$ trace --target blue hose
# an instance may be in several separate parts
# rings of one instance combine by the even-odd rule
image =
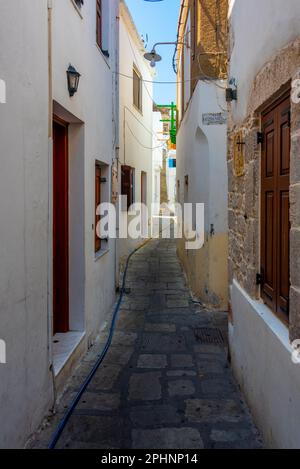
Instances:
[[[80,400],[86,389],[90,383],[95,374],[102,363],[111,345],[118,316],[118,313],[121,305],[125,290],[125,285],[127,272],[130,260],[133,255],[143,247],[147,243],[144,243],[132,252],[127,259],[123,277],[122,285],[120,293],[119,298],[114,311],[109,335],[106,343],[102,352],[94,366],[82,385],[81,385],[80,389],[60,422],[53,435],[48,445],[49,450],[55,449],[56,446],[68,422]]]

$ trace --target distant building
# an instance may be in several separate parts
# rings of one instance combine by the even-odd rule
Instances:
[[[133,204],[143,202],[148,208],[148,215],[142,214],[143,234],[147,237],[148,228],[150,227],[152,195],[153,112],[153,72],[148,61],[144,59],[145,48],[125,2],[121,0],[120,5],[120,27],[119,50],[120,89],[119,112],[120,119],[119,134],[119,192],[124,198],[120,208],[122,213],[128,215],[128,225],[137,212],[129,209]],[[130,252],[143,242],[143,236],[139,236],[138,239],[119,239],[118,244],[118,256],[122,264]]]

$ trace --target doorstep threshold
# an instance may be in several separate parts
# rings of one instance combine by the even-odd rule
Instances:
[[[53,364],[55,379],[59,376],[68,363],[74,355],[79,346],[83,340],[85,336],[85,332],[75,332],[71,331],[67,333],[58,333],[53,336],[53,343],[52,347],[53,353]]]

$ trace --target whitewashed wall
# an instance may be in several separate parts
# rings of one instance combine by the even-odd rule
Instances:
[[[48,74],[47,51],[47,0],[32,0],[28,3],[22,0],[0,1],[0,78],[5,80],[7,88],[7,104],[0,104],[0,158],[1,162],[0,185],[0,338],[6,341],[7,351],[7,365],[0,364],[0,448],[22,447],[30,433],[34,431],[52,403],[52,388],[49,368],[47,300],[48,206]]]
[[[292,348],[289,340],[288,329],[262,302],[252,300],[234,279],[231,288],[231,296],[233,323],[229,327],[230,344],[233,368],[265,440],[267,446],[275,448],[299,448],[300,442],[299,422],[300,416],[300,366],[292,363]],[[235,0],[232,4],[230,20],[231,40],[230,75],[236,79],[238,88],[238,101],[232,104],[232,118],[234,125],[243,122],[248,114],[249,99],[255,77],[262,68],[277,55],[279,51],[300,36],[300,2],[296,0],[260,0]],[[281,70],[273,70],[269,73],[281,75]]]
[[[194,292],[201,297],[203,301],[215,303],[226,310],[227,304],[227,176],[226,151],[227,125],[203,125],[203,115],[207,113],[222,113],[226,105],[225,100],[225,92],[221,87],[225,87],[224,82],[212,83],[207,83],[199,81],[193,94],[188,108],[180,126],[177,138],[177,178],[180,182],[180,187],[178,199],[181,203],[205,203],[205,229],[206,241],[204,246],[201,250],[186,252],[181,242],[179,251],[185,265]],[[188,175],[188,187],[184,182]]]
[[[141,202],[141,171],[147,172],[147,202],[149,209],[149,218],[151,214],[152,190],[152,159],[153,137],[153,72],[150,68],[149,63],[143,57],[145,51],[142,43],[129,12],[125,4],[121,1],[120,16],[120,58],[119,65],[120,73],[128,77],[120,75],[120,141],[119,164],[130,166],[135,169],[135,202]],[[133,65],[135,65],[146,82],[143,83],[142,90],[142,112],[136,109],[133,103],[133,82],[132,78],[127,78],[133,76]],[[121,259],[140,242],[135,240],[120,240],[119,245],[119,254]]]
[[[108,49],[110,57],[106,59],[96,43],[96,3],[92,0],[85,2],[79,13],[71,0],[53,0],[53,100],[60,105],[61,116],[72,122],[70,129],[73,134],[73,152],[71,138],[70,143],[70,188],[77,200],[70,221],[70,232],[71,250],[70,254],[71,294],[70,301],[77,310],[73,329],[86,331],[87,338],[95,336],[103,324],[106,315],[114,299],[115,279],[115,240],[110,241],[103,256],[95,258],[94,247],[94,197],[95,159],[107,165],[106,176],[108,181],[105,190],[105,202],[110,202],[110,172],[112,160],[115,156],[113,148],[117,130],[116,124],[117,116],[113,116],[114,76],[112,72],[116,69],[117,29],[116,18],[118,14],[117,0],[104,1],[103,10],[107,19],[107,25],[104,29],[103,46]],[[81,75],[78,92],[73,98],[69,97],[66,81],[66,71],[70,63],[78,70]],[[74,312],[71,308],[71,325]],[[82,224],[84,231],[79,234]],[[78,273],[72,277],[72,272]],[[57,112],[57,106],[53,109]]]

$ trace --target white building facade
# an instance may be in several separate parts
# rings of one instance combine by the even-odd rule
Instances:
[[[61,392],[76,362],[95,341],[115,298],[116,240],[99,240],[95,235],[98,219],[96,211],[98,202],[111,202],[111,173],[115,164],[118,127],[117,83],[115,73],[118,61],[118,0],[89,1],[57,0],[32,0],[28,2],[15,0],[0,3],[0,78],[6,82],[7,104],[0,104],[0,120],[1,150],[4,166],[1,176],[1,237],[0,260],[1,292],[0,314],[1,318],[0,339],[6,343],[6,364],[0,364],[0,448],[22,447],[54,405],[54,396]],[[66,73],[71,65],[81,76],[77,92],[71,97]]]
[[[127,198],[127,204],[124,199],[119,210],[123,216],[128,216],[128,224],[136,212],[128,209],[135,203],[142,203],[148,206],[148,220],[144,219],[143,224],[145,228],[145,237],[151,218],[152,188],[152,164],[153,142],[153,71],[148,63],[144,58],[145,48],[125,2],[121,0],[120,4],[119,69],[120,73],[119,82],[120,91],[119,110],[120,121],[119,132],[119,193]],[[119,240],[118,247],[118,254],[121,263],[133,249],[143,242],[143,237],[139,235],[136,239],[128,238]]]
[[[177,153],[177,200],[183,207],[185,203],[194,204],[204,204],[205,216],[205,245],[199,250],[187,250],[185,240],[178,240],[178,252],[185,268],[192,292],[205,304],[217,309],[227,310],[228,305],[227,266],[228,241],[227,196],[227,164],[226,152],[227,144],[226,79],[226,69],[225,62],[227,38],[226,20],[227,12],[227,1],[221,1],[216,4],[207,0],[201,2],[181,1],[182,8],[179,23],[179,36],[181,44],[178,48],[177,56],[178,80],[177,100],[178,110]],[[215,35],[218,30],[220,37]],[[210,18],[215,18],[214,23]]]
[[[229,19],[230,35],[229,75],[237,87],[237,100],[230,104],[229,148],[228,155],[229,189],[229,262],[231,317],[229,329],[230,345],[233,368],[246,397],[267,445],[276,448],[300,448],[299,420],[300,416],[300,363],[294,363],[293,341],[300,338],[299,307],[300,303],[299,256],[299,208],[300,160],[299,153],[300,117],[299,87],[297,94],[294,88],[300,76],[300,5],[298,0],[270,0],[246,2],[242,0],[231,1]],[[239,150],[238,141],[243,141],[243,148]]]

